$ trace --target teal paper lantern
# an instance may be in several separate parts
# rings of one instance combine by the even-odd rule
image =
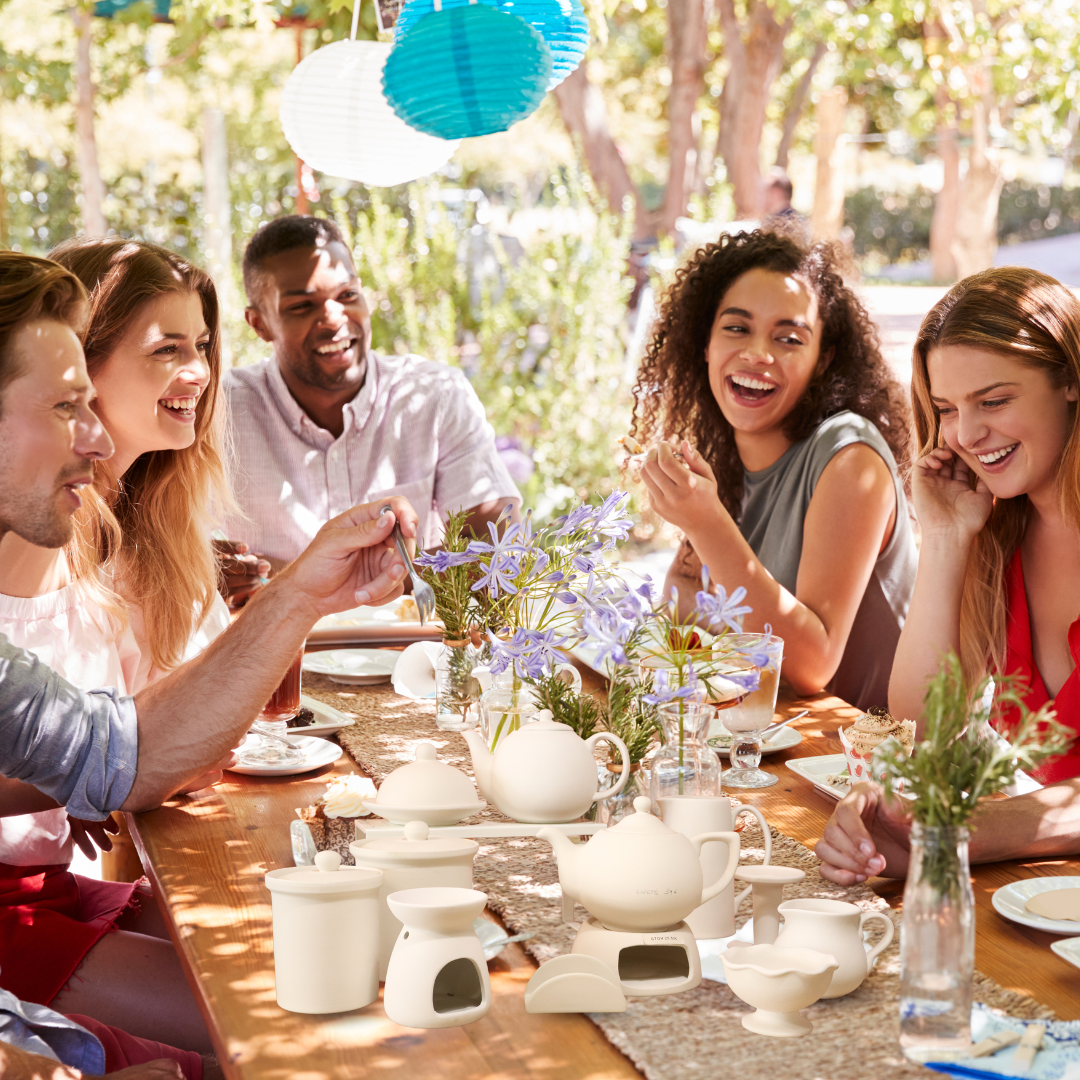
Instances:
[[[544,39],[552,55],[553,73],[547,89],[551,90],[566,78],[581,62],[589,44],[589,24],[580,0],[480,0],[480,2],[508,14],[518,16],[534,28]],[[435,0],[408,0],[402,8],[395,26],[395,41],[399,43],[422,18],[436,10]],[[471,0],[442,0],[442,9],[447,10],[468,5]]]
[[[551,53],[540,34],[520,18],[509,16],[483,4],[473,3],[464,6],[434,11],[422,18],[391,52],[385,64],[382,85],[386,99],[400,119],[420,131],[446,140],[473,137],[502,131],[534,112],[543,98],[552,73]]]

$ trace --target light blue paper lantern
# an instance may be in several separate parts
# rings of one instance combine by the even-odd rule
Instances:
[[[518,17],[510,17],[485,4],[474,3],[459,7],[433,11],[418,22],[392,50],[385,65],[382,82],[385,97],[399,118],[418,130],[447,140],[502,132],[537,109],[552,75],[551,53],[540,34]]]
[[[544,39],[552,55],[553,73],[547,88],[551,90],[567,77],[580,63],[589,45],[589,24],[580,0],[479,0],[483,3],[505,13],[518,16],[534,28]],[[407,0],[400,12],[395,27],[395,42],[400,43],[404,37],[422,18],[436,10],[435,0]],[[471,0],[442,0],[442,10],[469,5]]]

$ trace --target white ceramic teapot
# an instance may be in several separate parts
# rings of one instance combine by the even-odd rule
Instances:
[[[561,823],[573,821],[586,812],[593,802],[605,799],[621,791],[629,776],[629,770],[624,770],[613,785],[598,792],[597,764],[592,751],[597,741],[606,740],[618,747],[624,764],[630,762],[626,745],[615,735],[603,731],[584,741],[567,725],[553,721],[549,710],[542,710],[537,719],[502,737],[492,754],[481,734],[471,730],[460,732],[468,743],[477,785],[484,798],[493,803],[507,816],[524,823]]]
[[[693,910],[720,893],[732,881],[740,856],[740,839],[736,832],[710,832],[688,838],[669,828],[650,812],[651,800],[644,796],[634,800],[635,811],[610,829],[594,834],[586,845],[576,845],[556,829],[541,828],[536,835],[552,844],[558,861],[559,877],[565,897],[576,899],[608,929],[627,932],[651,932],[669,929],[684,920]],[[703,887],[702,845],[713,839],[728,844],[728,864],[719,879],[708,887]]]

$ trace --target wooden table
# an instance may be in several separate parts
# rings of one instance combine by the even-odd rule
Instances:
[[[424,1080],[514,1077],[599,1080],[640,1075],[583,1015],[527,1015],[522,1004],[523,989],[536,966],[517,946],[510,946],[491,964],[492,1006],[487,1018],[472,1025],[426,1032],[397,1027],[387,1019],[379,1003],[354,1013],[328,1017],[307,1017],[282,1011],[275,1003],[269,894],[262,882],[267,870],[292,864],[288,831],[296,807],[315,801],[331,773],[358,771],[347,754],[333,767],[301,778],[257,779],[234,775],[210,791],[173,800],[160,809],[131,817],[132,831],[227,1074],[237,1080],[340,1080],[394,1075],[394,1080]],[[989,899],[996,888],[1018,878],[1040,874],[1080,874],[1078,860],[1050,859],[976,867],[974,876],[977,910],[976,967],[1002,984],[1051,1005],[1062,1019],[1080,1018],[1080,983],[1076,969],[1049,951],[1051,936],[1007,922],[994,912]],[[758,805],[772,825],[811,848],[819,838],[835,802],[784,766],[786,758],[841,752],[836,729],[858,712],[828,694],[802,699],[783,693],[777,710],[784,716],[809,707],[811,714],[794,725],[805,736],[799,747],[767,756],[762,764],[781,778],[777,786],[757,792],[738,792],[739,799]],[[878,880],[871,884],[896,907],[900,903],[903,883]]]

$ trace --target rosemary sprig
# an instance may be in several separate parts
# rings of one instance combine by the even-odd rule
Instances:
[[[627,746],[631,765],[639,763],[647,756],[660,731],[655,709],[641,701],[642,695],[650,690],[651,678],[643,682],[632,677],[623,669],[619,667],[612,676],[609,683],[606,706],[603,719],[606,729],[621,739]],[[609,752],[612,762],[617,755],[617,750],[612,747]]]
[[[558,674],[547,674],[530,681],[535,688],[536,697],[540,707],[551,711],[553,719],[570,727],[583,739],[587,739],[595,733],[602,718],[602,704],[589,694],[579,694]]]
[[[470,565],[451,566],[440,574],[430,567],[421,568],[421,576],[433,587],[436,605],[436,616],[444,623],[446,639],[461,640],[469,636],[470,628],[477,620],[477,602],[471,588],[473,578]],[[447,552],[463,552],[473,537],[463,535],[464,526],[469,512],[462,510],[448,515],[445,536],[442,546]]]

